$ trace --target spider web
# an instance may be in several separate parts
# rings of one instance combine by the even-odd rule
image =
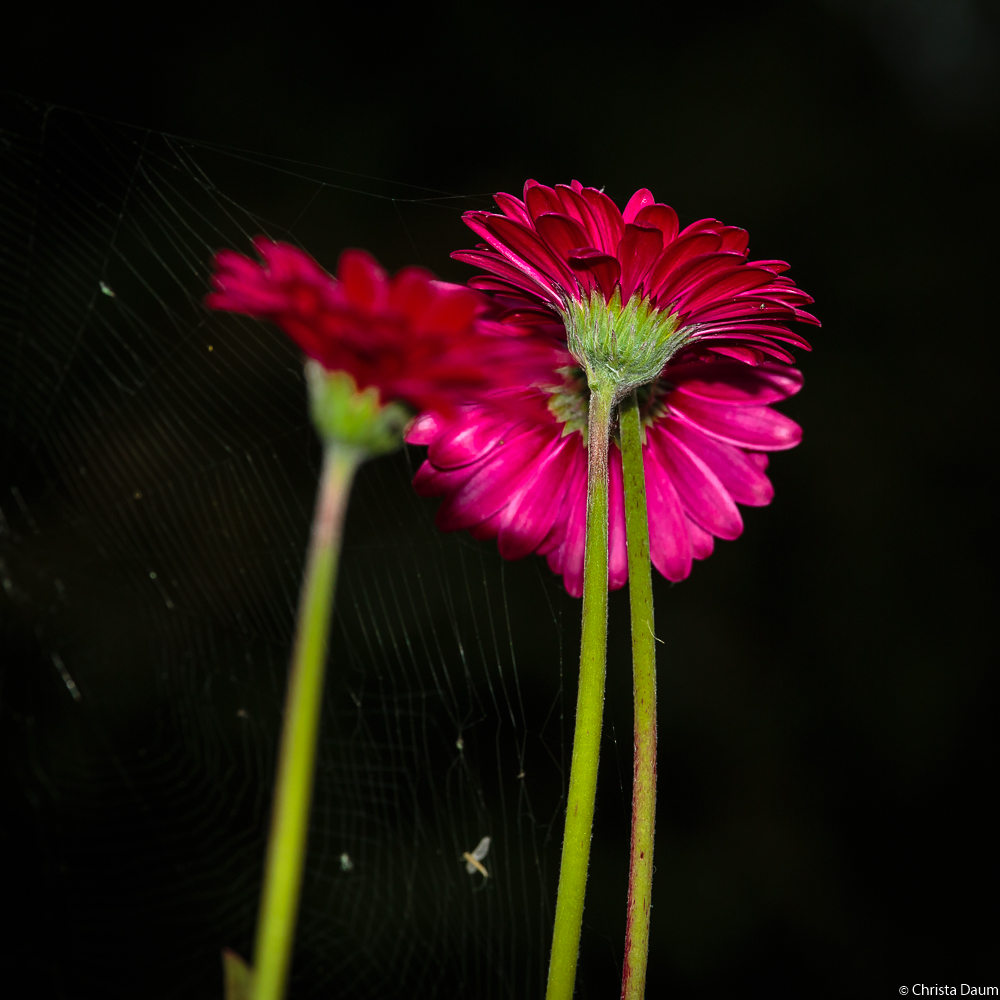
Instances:
[[[212,255],[222,245],[246,251],[257,232],[301,243],[330,267],[344,245],[369,245],[392,269],[421,254],[414,236],[439,232],[482,198],[470,199],[153,133],[13,97],[4,97],[0,182],[0,400],[5,460],[0,487],[0,575],[5,643],[3,719],[11,788],[22,813],[31,893],[59,947],[46,955],[46,989],[65,995],[220,996],[219,948],[250,952],[285,674],[319,461],[297,350],[272,328],[202,307]],[[527,997],[542,993],[558,855],[573,688],[563,689],[564,659],[574,662],[578,608],[537,559],[504,565],[493,546],[435,531],[432,504],[417,498],[408,484],[421,454],[413,449],[366,465],[352,499],[339,586],[293,995]],[[467,873],[460,856],[490,835],[489,879]],[[373,247],[371,232],[392,234]]]

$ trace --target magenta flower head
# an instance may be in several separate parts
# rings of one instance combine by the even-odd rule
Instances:
[[[547,188],[529,180],[523,201],[502,193],[495,197],[504,214],[466,213],[466,222],[488,242],[477,250],[452,255],[490,272],[469,281],[507,307],[507,317],[564,327],[567,350],[546,381],[507,392],[521,397],[517,415],[487,400],[450,418],[425,413],[411,428],[407,440],[429,445],[428,456],[416,475],[415,486],[422,495],[444,497],[436,522],[444,530],[468,529],[477,538],[497,537],[502,556],[513,560],[534,552],[544,556],[574,597],[582,594],[586,519],[588,402],[594,381],[611,381],[615,397],[638,387],[652,565],[674,582],[689,576],[693,561],[711,554],[715,538],[736,539],[744,526],[737,505],[766,506],[774,495],[766,474],[769,452],[792,448],[802,439],[799,426],[771,406],[799,391],[803,381],[785,344],[809,349],[807,342],[785,324],[791,321],[818,322],[801,308],[813,300],[782,274],[789,265],[776,261],[747,263],[747,233],[706,219],[679,231],[676,214],[644,190],[634,194],[623,214],[603,193],[577,184]],[[621,451],[613,439],[609,451],[609,588],[621,588],[628,578]]]
[[[315,420],[321,431],[332,421],[340,428],[337,434],[352,436],[377,413],[388,436],[378,452],[399,445],[399,431],[417,411],[428,409],[443,415],[455,414],[457,405],[509,385],[535,380],[551,364],[552,349],[535,336],[519,345],[518,336],[532,331],[514,322],[500,323],[495,305],[484,295],[464,286],[437,281],[427,270],[409,266],[390,278],[371,255],[357,249],[343,252],[335,278],[326,272],[311,256],[292,246],[257,236],[254,242],[263,264],[227,249],[218,253],[207,304],[213,308],[238,312],[276,323],[314,363],[307,365]],[[340,387],[333,395],[320,388]]]
[[[618,394],[655,379],[673,356],[696,341],[706,350],[753,363],[769,356],[788,363],[793,360],[782,342],[809,350],[808,342],[787,327],[787,321],[818,322],[801,307],[814,301],[783,274],[789,265],[775,260],[747,262],[748,233],[713,219],[702,219],[681,230],[673,208],[655,201],[648,189],[637,190],[622,212],[603,192],[574,183],[551,188],[530,180],[525,183],[523,200],[502,192],[494,196],[502,214],[477,211],[465,213],[466,224],[485,241],[474,251],[458,251],[451,256],[489,272],[468,282],[471,286],[513,298],[510,304],[548,308],[562,319],[569,348],[592,384],[606,379],[614,383]]]

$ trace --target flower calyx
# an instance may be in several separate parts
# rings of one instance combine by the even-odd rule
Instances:
[[[311,415],[318,433],[326,444],[335,443],[354,448],[372,457],[395,451],[402,445],[404,429],[414,414],[400,402],[381,403],[379,390],[373,385],[359,391],[353,377],[347,372],[327,369],[317,362],[309,360],[304,366],[309,393]]]
[[[690,338],[690,331],[681,327],[677,315],[657,308],[637,291],[623,304],[619,285],[607,301],[600,290],[594,289],[588,298],[570,298],[561,311],[567,334],[567,346],[586,372],[588,384],[611,392],[616,403],[633,389],[651,382],[658,377],[669,360]]]

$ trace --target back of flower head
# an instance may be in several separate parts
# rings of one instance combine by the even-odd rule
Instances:
[[[566,350],[545,380],[520,387],[521,413],[516,421],[497,412],[488,399],[450,419],[430,415],[412,425],[407,439],[430,446],[414,485],[423,495],[444,496],[437,523],[446,530],[468,528],[477,538],[497,537],[504,558],[543,554],[573,595],[583,597],[583,622],[576,725],[547,993],[548,1000],[570,1000],[574,987],[594,806],[604,687],[608,590],[630,583],[636,734],[631,866],[622,996],[638,1000],[644,992],[651,898],[656,739],[655,638],[650,563],[673,582],[688,577],[693,560],[711,555],[715,538],[736,539],[744,527],[736,504],[766,506],[774,493],[765,474],[769,452],[793,448],[802,437],[799,426],[770,407],[802,388],[789,348],[810,349],[789,322],[819,323],[804,307],[813,301],[787,277],[788,264],[777,260],[749,261],[747,232],[709,218],[680,228],[675,211],[640,188],[621,211],[603,192],[576,182],[548,187],[529,179],[520,198],[501,192],[494,197],[500,212],[468,211],[464,221],[485,242],[451,256],[486,271],[468,284],[495,297],[509,319],[531,321],[559,331]]]
[[[270,832],[252,969],[231,951],[223,955],[230,1000],[281,1000],[287,984],[303,869],[329,629],[345,512],[355,472],[363,460],[400,448],[406,426],[423,410],[447,419],[490,395],[497,401],[509,387],[533,381],[549,370],[559,349],[550,339],[499,318],[497,306],[479,291],[435,280],[429,272],[411,266],[390,278],[369,253],[345,250],[334,278],[303,250],[259,236],[254,242],[262,263],[228,250],[218,252],[209,307],[241,313],[276,324],[303,350],[312,419],[325,448],[322,472],[300,602],[283,725]]]

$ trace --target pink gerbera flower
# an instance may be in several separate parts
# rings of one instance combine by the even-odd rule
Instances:
[[[808,343],[786,325],[791,321],[818,322],[801,307],[813,300],[782,274],[789,266],[781,261],[747,262],[747,232],[704,219],[680,231],[675,212],[643,189],[632,196],[623,214],[604,193],[575,183],[551,188],[527,181],[523,201],[501,192],[495,198],[503,213],[469,212],[465,222],[487,241],[475,251],[452,254],[489,272],[469,281],[504,305],[508,322],[534,322],[565,338],[569,349],[546,382],[509,391],[449,418],[425,413],[410,430],[408,441],[429,445],[428,456],[414,479],[418,493],[444,497],[436,522],[444,530],[468,529],[478,538],[497,537],[505,559],[541,553],[575,597],[582,594],[586,515],[588,399],[595,383],[610,384],[615,399],[637,386],[645,438],[643,451],[652,564],[671,581],[687,578],[694,560],[709,556],[716,538],[735,539],[743,529],[737,504],[761,507],[772,499],[767,452],[792,448],[802,439],[799,426],[770,406],[798,392],[803,381],[785,344],[809,349]],[[627,579],[621,452],[612,440],[609,457],[609,588],[621,588]],[[495,403],[516,394],[521,407],[516,416]]]
[[[457,404],[501,387],[533,381],[549,368],[553,354],[546,340],[534,336],[519,344],[516,336],[532,332],[515,321],[499,322],[495,305],[484,295],[462,286],[441,282],[421,268],[409,267],[390,278],[369,253],[349,249],[341,255],[336,278],[327,273],[310,255],[292,246],[257,236],[253,243],[265,263],[261,264],[230,250],[219,251],[207,305],[273,321],[310,357],[329,371],[347,371],[360,389],[376,386],[382,402],[403,401],[417,410],[429,409],[446,414],[453,413]]]
[[[586,396],[582,378],[565,375],[557,385],[516,390],[521,397],[517,415],[488,403],[468,407],[450,420],[429,414],[417,419],[406,440],[429,445],[428,456],[413,481],[420,495],[445,497],[435,519],[442,530],[468,529],[478,539],[498,537],[501,556],[515,560],[534,552],[546,556],[551,570],[562,575],[569,594],[582,595],[587,489]],[[639,394],[646,439],[643,449],[652,563],[669,581],[688,577],[693,561],[711,555],[715,537],[730,540],[741,535],[743,523],[736,503],[757,507],[770,503],[774,491],[766,475],[767,452],[795,447],[802,435],[798,425],[769,406],[796,393],[803,383],[799,370],[772,363],[751,366],[731,360],[693,361],[670,364],[657,381]],[[628,581],[621,453],[613,442],[609,454],[609,588],[618,589]]]

